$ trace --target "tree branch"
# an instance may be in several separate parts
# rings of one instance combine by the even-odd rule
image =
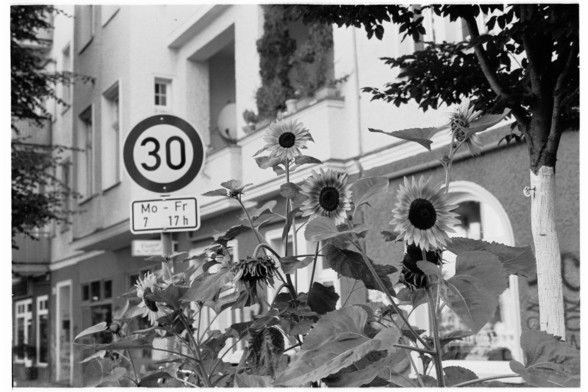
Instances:
[[[560,124],[562,108],[562,100],[564,97],[564,93],[562,90],[568,82],[569,76],[576,58],[578,55],[578,41],[573,41],[568,51],[564,66],[560,74],[557,78],[555,86],[553,91],[554,95],[552,115],[547,145],[547,150],[555,153],[557,150],[562,131]]]
[[[502,99],[507,102],[511,100],[512,96],[507,93],[500,83],[494,70],[481,43],[473,47],[483,73],[494,92]],[[466,24],[472,40],[479,38],[480,36],[478,26],[472,14],[462,17]]]

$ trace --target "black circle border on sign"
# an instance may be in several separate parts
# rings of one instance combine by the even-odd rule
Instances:
[[[130,177],[140,186],[150,191],[160,193],[165,193],[174,192],[183,188],[191,182],[198,174],[202,168],[205,157],[205,152],[203,142],[197,130],[190,124],[186,121],[176,116],[163,114],[152,116],[141,121],[131,130],[125,142],[123,150],[123,157],[125,166]],[[133,158],[133,152],[135,144],[144,131],[156,125],[164,125],[162,124],[174,126],[185,133],[191,142],[193,150],[193,156],[192,163],[185,174],[177,180],[167,183],[161,183],[150,180],[143,175],[138,169]]]

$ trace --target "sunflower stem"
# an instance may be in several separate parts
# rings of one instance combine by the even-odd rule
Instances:
[[[316,249],[315,251],[313,264],[311,276],[308,291],[308,298],[310,298],[310,296],[313,284],[315,274],[316,266],[318,258],[319,248],[320,242],[317,242],[316,245]]]
[[[259,233],[255,228],[254,224],[250,216],[241,199],[242,198],[239,194],[236,198],[245,214],[249,222],[250,226],[255,234],[257,239],[260,244],[264,243],[263,239],[261,238]]]
[[[436,301],[432,294],[430,286],[426,286],[426,291],[429,307],[429,312],[431,320],[431,326],[433,337],[435,354],[431,353],[434,360],[436,373],[437,377],[437,383],[439,387],[445,387],[444,376],[442,364],[442,356],[441,347],[438,330],[438,326],[435,307]]]
[[[197,360],[197,365],[200,371],[201,375],[206,387],[211,387],[210,380],[206,371],[204,367],[199,347],[196,342],[191,332],[185,316],[181,310],[179,313],[180,319],[183,325],[186,330],[188,337],[190,341],[190,348]]]
[[[286,274],[286,282],[289,288],[293,300],[296,298],[296,290],[292,281],[290,274]],[[286,183],[289,183],[289,159],[285,160]],[[289,235],[286,235],[284,247],[284,254],[286,258],[288,255],[288,249]],[[290,202],[289,204],[290,199],[286,197],[286,212],[285,216],[288,217],[290,210]]]
[[[138,384],[139,378],[138,378],[136,369],[133,358],[132,357],[131,352],[128,348],[126,351],[133,370],[134,378],[133,382],[134,381],[137,386]]]
[[[505,378],[511,378],[520,377],[520,375],[518,374],[503,374],[503,375],[484,377],[486,378],[481,378],[473,380],[470,380],[457,384],[451,386],[452,388],[457,387],[462,387],[477,383],[486,381],[490,381]]]
[[[363,260],[373,277],[381,291],[385,294],[391,305],[395,311],[399,316],[413,335],[425,348],[429,348],[429,346],[420,336],[414,329],[406,318],[403,312],[394,301],[392,297],[381,280],[370,261],[361,245],[359,245],[357,238],[352,244],[360,251]]]

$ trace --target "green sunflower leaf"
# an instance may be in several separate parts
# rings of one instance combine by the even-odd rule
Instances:
[[[498,297],[492,293],[487,291],[479,279],[471,276],[462,276],[460,277],[453,277],[446,282],[446,290],[441,290],[441,296],[446,304],[461,320],[466,325],[470,328],[473,334],[477,333],[494,315],[498,304]]]
[[[285,274],[290,274],[295,273],[297,269],[303,268],[310,264],[314,259],[311,255],[301,259],[295,256],[287,256],[280,258],[280,262],[282,269]]]
[[[369,177],[357,180],[351,187],[351,196],[355,206],[354,214],[361,205],[367,204],[369,200],[376,196],[387,192],[389,183],[388,179],[385,177]]]
[[[305,238],[309,241],[317,242],[341,236],[348,236],[351,234],[361,234],[369,230],[369,227],[365,225],[359,225],[349,230],[339,231],[333,220],[326,217],[318,217],[308,222],[305,232]]]
[[[454,278],[458,278],[462,276],[470,276],[478,278],[485,289],[497,296],[503,293],[508,288],[508,280],[507,275],[498,258],[491,253],[484,251],[472,251],[462,253],[457,257],[455,265],[456,270]]]
[[[331,268],[339,274],[346,277],[362,281],[368,289],[381,290],[375,279],[366,265],[361,254],[347,249],[341,249],[329,243],[323,247],[323,253]],[[370,260],[380,279],[390,294],[395,295],[392,283],[388,275],[398,271],[394,266],[384,265],[379,265]]]
[[[337,302],[340,296],[335,291],[334,286],[324,286],[322,283],[314,282],[308,298],[308,304],[312,311],[322,315],[335,310]]]
[[[368,128],[369,132],[382,133],[402,139],[418,143],[424,147],[428,150],[431,150],[432,138],[435,134],[439,132],[441,128],[433,127],[426,128],[413,128],[390,132],[383,131],[378,129]]]
[[[259,157],[254,158],[259,168],[264,169],[270,168],[274,168],[282,163],[282,160],[279,158],[273,157],[275,158],[271,158],[268,156],[263,156]]]
[[[228,268],[221,268],[218,272],[211,274],[206,272],[196,277],[190,289],[187,290],[183,295],[181,299],[183,301],[199,302],[214,301],[218,298],[219,292],[224,285],[232,280],[233,277]]]
[[[227,189],[216,189],[202,194],[202,196],[212,197],[221,196],[228,197],[227,193]]]
[[[295,156],[294,163],[298,165],[311,164],[320,164],[323,162],[322,161],[318,159],[311,156],[300,155],[296,157]]]
[[[483,131],[497,124],[501,121],[510,113],[510,109],[506,109],[500,114],[488,114],[481,116],[477,119],[471,122],[468,127],[465,131],[467,136]]]
[[[259,218],[264,215],[271,215],[269,214],[278,215],[273,213],[273,210],[278,202],[274,200],[270,200],[265,203],[260,207],[247,208],[247,211],[252,221],[255,222]],[[245,213],[240,215],[239,219],[244,222],[248,223],[249,219]]]
[[[478,377],[475,373],[468,369],[458,366],[449,366],[443,368],[444,373],[446,378],[445,382],[448,387],[464,382],[478,379]],[[480,385],[478,384],[472,384],[472,387]]]
[[[239,235],[252,230],[250,226],[240,225],[236,225],[229,228],[225,233],[218,233],[213,236],[214,241],[220,244],[226,245],[229,241],[235,238]]]
[[[536,275],[536,261],[532,251],[531,247],[514,247],[494,242],[488,242],[480,240],[475,240],[466,238],[454,237],[447,245],[447,249],[458,256],[464,252],[473,251],[487,251],[497,256],[507,273],[530,278]]]
[[[367,313],[359,307],[354,306],[343,308],[326,314],[317,322],[306,338],[300,350],[286,369],[275,378],[274,386],[303,386],[309,382],[317,381],[337,372],[359,360],[372,351],[379,349],[382,341],[368,338],[363,332],[364,327],[367,320]]]
[[[429,276],[435,276],[440,279],[442,279],[442,273],[440,269],[434,264],[428,261],[424,261],[420,260],[422,261],[417,261],[417,267],[424,273]]]
[[[301,204],[306,198],[301,192],[301,187],[294,183],[288,182],[280,186],[280,193],[284,198],[292,200],[296,205]]]
[[[108,330],[108,327],[106,322],[101,322],[97,324],[88,328],[87,328],[78,334],[74,339],[74,341],[82,337],[97,333],[103,332]]]
[[[542,331],[528,330],[521,335],[521,347],[523,350],[525,358],[525,365],[519,362],[514,360],[510,362],[511,369],[516,373],[522,376],[525,381],[530,384],[537,387],[572,387],[576,388],[580,387],[580,351],[574,348],[569,344],[555,336]]]
[[[235,385],[240,388],[267,388],[272,387],[272,378],[268,376],[248,375],[250,374],[240,373],[235,376]]]

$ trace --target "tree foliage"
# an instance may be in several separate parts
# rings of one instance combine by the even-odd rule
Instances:
[[[43,126],[51,118],[45,107],[47,99],[55,99],[58,103],[65,104],[56,94],[55,88],[58,83],[68,84],[74,82],[74,75],[70,73],[46,71],[47,53],[51,43],[39,37],[39,31],[51,29],[50,15],[57,12],[55,7],[48,5],[20,5],[11,7],[11,126],[13,135],[11,146],[12,172],[12,230],[13,244],[15,235],[20,233],[35,239],[34,228],[41,228],[52,220],[65,222],[69,213],[62,208],[63,201],[73,193],[53,175],[55,168],[59,163],[59,153],[64,150],[62,146],[41,145],[34,143],[20,131],[23,125],[29,128],[36,127],[38,132],[43,132]]]
[[[398,25],[403,38],[409,36],[419,43],[425,34],[422,13],[427,9],[435,15],[465,24],[469,35],[463,42],[422,42],[418,51],[396,58],[384,58],[385,63],[401,71],[397,79],[386,84],[384,88],[364,87],[363,91],[371,94],[373,99],[383,100],[399,106],[413,100],[425,111],[430,108],[436,109],[439,105],[459,103],[465,98],[471,98],[476,109],[498,114],[508,107],[516,120],[518,131],[526,138],[531,159],[531,168],[534,172],[542,166],[555,166],[556,155],[561,133],[567,129],[579,129],[579,23],[578,4],[515,4],[510,5],[428,5],[419,7],[399,5],[343,6],[330,5],[318,6],[291,5],[288,11],[308,22],[334,23],[340,26],[364,27],[370,39],[374,35],[379,39],[383,38],[385,22],[390,21]],[[485,21],[481,26],[478,20],[482,14]]]

